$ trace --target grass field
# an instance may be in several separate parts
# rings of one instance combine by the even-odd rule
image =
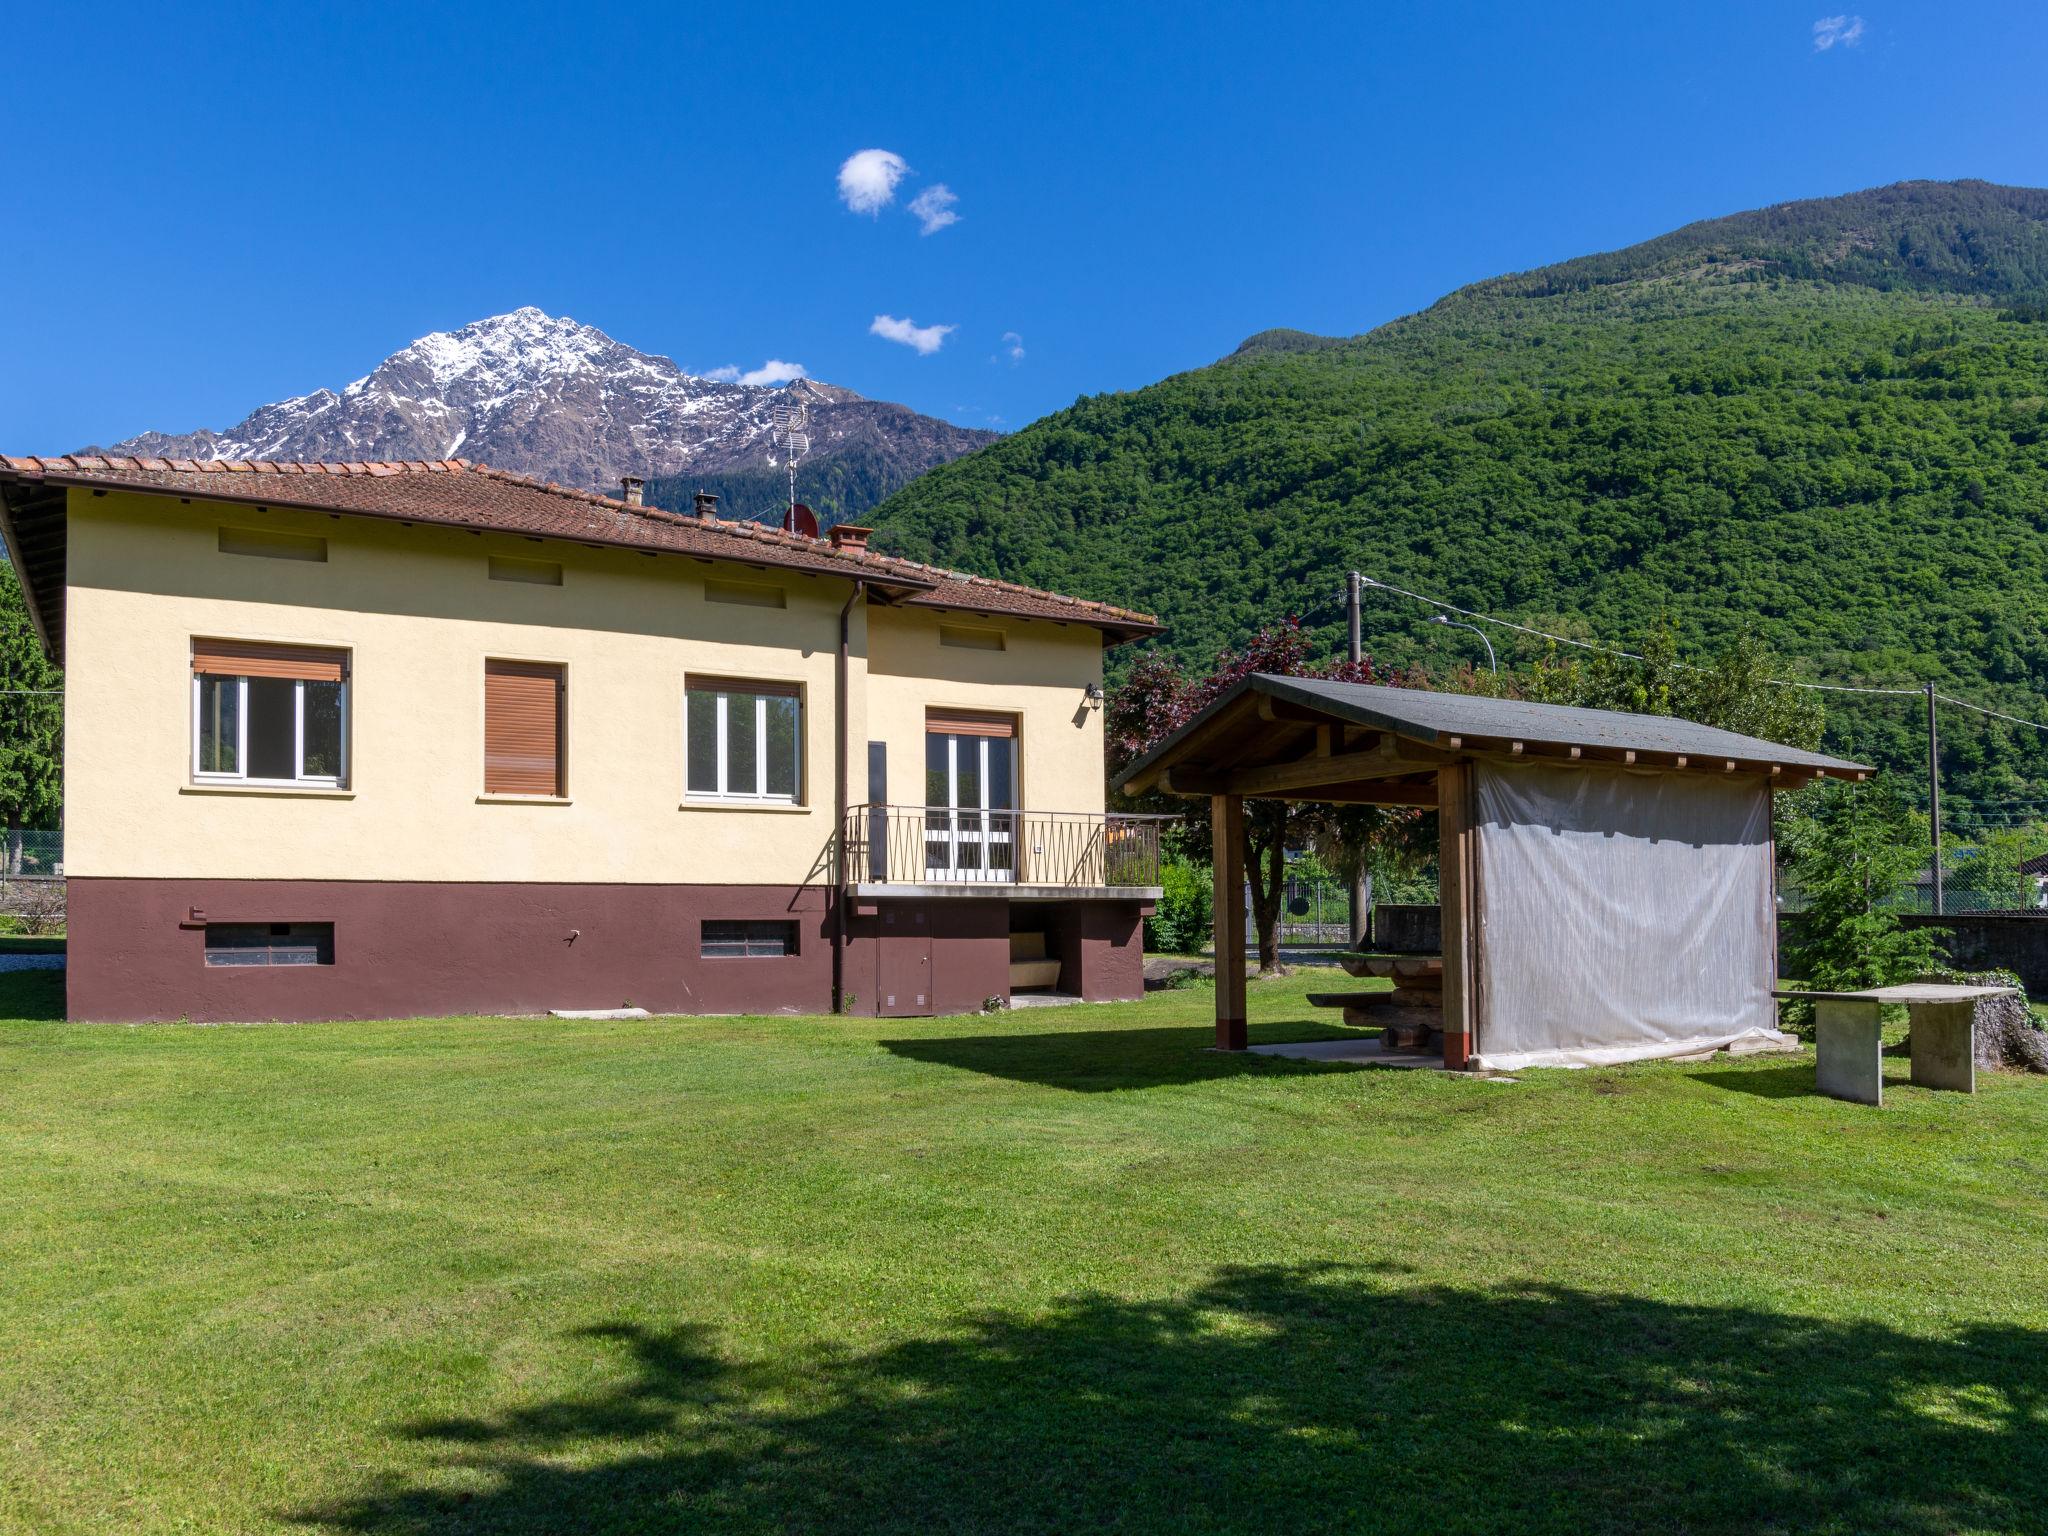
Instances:
[[[1530,1075],[1511,1084],[1205,1054],[1209,992],[1191,988],[1131,1004],[946,1020],[720,1019],[579,1023],[487,1019],[306,1026],[71,1026],[55,1022],[56,977],[0,975],[0,1123],[0,1529],[25,1532],[1232,1531],[2041,1531],[2048,1499],[2048,1082],[1995,1076],[1975,1099],[1896,1086],[1882,1112],[1813,1097],[1811,1058]],[[1254,987],[1254,1040],[1332,1034],[1300,1002],[1314,975]]]

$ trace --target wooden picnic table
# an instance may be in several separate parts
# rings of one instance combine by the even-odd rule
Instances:
[[[1310,1006],[1342,1009],[1345,1025],[1358,1028],[1381,1027],[1383,1044],[1391,1049],[1413,1049],[1441,1042],[1443,1026],[1442,957],[1352,951],[1337,956],[1339,965],[1350,977],[1392,979],[1392,991],[1318,991],[1307,994]]]
[[[1904,1004],[1910,1019],[1910,1081],[1919,1086],[1975,1093],[1974,1031],[1976,1004],[1983,999],[2016,994],[2012,987],[1934,983],[1911,983],[1846,992],[1776,990],[1774,998],[1809,1000],[1815,1005],[1817,1087],[1821,1093],[1854,1102],[1881,1105],[1883,1091],[1881,1013],[1885,1004]]]

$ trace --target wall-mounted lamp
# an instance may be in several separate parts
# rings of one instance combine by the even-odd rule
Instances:
[[[1105,694],[1102,685],[1098,683],[1089,683],[1084,692],[1084,707],[1092,710],[1102,708],[1105,701]]]

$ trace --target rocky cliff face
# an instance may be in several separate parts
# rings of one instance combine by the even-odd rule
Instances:
[[[961,428],[830,385],[804,379],[777,389],[692,377],[667,358],[643,353],[570,319],[524,308],[418,339],[339,392],[326,389],[261,407],[232,428],[175,434],[147,432],[96,451],[176,458],[355,460],[467,458],[564,484],[614,491],[620,477],[749,476],[774,467],[771,415],[776,401],[794,395],[809,405],[812,450],[798,476],[826,473],[835,458],[861,469],[847,479],[889,488],[993,440],[995,434]],[[841,508],[842,518],[864,511],[865,505]]]

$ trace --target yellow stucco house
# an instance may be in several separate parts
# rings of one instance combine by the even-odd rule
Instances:
[[[720,518],[708,496],[691,516],[643,506],[633,479],[618,499],[543,484],[464,461],[357,464],[227,463],[77,456],[0,459],[0,521],[44,645],[64,669],[70,1011],[77,1019],[325,1018],[641,1005],[659,1011],[828,1010],[905,1015],[966,1010],[1029,983],[1095,999],[1141,991],[1140,919],[1158,880],[1155,827],[1105,813],[1101,700],[1104,648],[1157,631],[1147,615],[878,555],[854,527],[820,540]]]

